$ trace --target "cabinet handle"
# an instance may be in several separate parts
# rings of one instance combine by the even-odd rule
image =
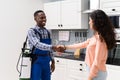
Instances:
[[[59,60],[56,61],[59,62]]]
[[[82,66],[82,64],[79,65]]]
[[[58,28],[59,27],[62,25],[58,24]]]
[[[81,71],[82,71],[82,69],[78,69]]]
[[[112,9],[112,11],[115,11],[115,9]]]
[[[63,27],[62,23],[61,26],[62,27]]]

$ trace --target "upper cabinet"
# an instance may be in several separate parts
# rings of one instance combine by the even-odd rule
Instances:
[[[100,0],[100,9],[104,10],[108,15],[119,15],[120,13],[120,0]]]
[[[51,29],[87,29],[88,27],[88,15],[86,14],[84,14],[81,12],[87,9],[88,9],[88,0],[65,0],[63,1],[59,1],[47,3],[44,4],[44,10],[46,14],[47,19],[46,28]]]

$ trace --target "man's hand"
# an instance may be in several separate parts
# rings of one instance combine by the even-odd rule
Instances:
[[[54,72],[55,68],[55,63],[54,58],[51,63],[51,72]]]
[[[54,51],[63,53],[65,51],[65,47],[62,45],[58,45],[56,46],[52,46],[52,48]]]

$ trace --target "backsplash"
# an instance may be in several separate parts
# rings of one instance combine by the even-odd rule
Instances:
[[[85,30],[52,30],[52,44],[54,45],[63,44],[67,45],[68,44],[72,44],[81,42],[85,41],[88,37],[87,38],[88,32],[89,31]],[[65,35],[67,34],[64,34],[60,35],[60,32],[63,31],[64,32],[65,31],[69,32],[69,36],[68,33],[66,37]],[[60,37],[62,37],[63,35],[63,39],[64,38],[68,37],[70,39],[66,41],[65,40],[61,40]],[[81,53],[85,53],[85,49],[81,49],[80,53],[81,51]],[[67,50],[67,52],[72,52],[73,54],[74,50]]]

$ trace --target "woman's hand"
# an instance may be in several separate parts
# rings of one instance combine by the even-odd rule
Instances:
[[[92,78],[90,77],[88,77],[88,80],[92,80]]]
[[[65,51],[66,49],[64,45],[55,45],[57,46],[52,46],[52,49],[57,52],[61,52],[61,53]]]

